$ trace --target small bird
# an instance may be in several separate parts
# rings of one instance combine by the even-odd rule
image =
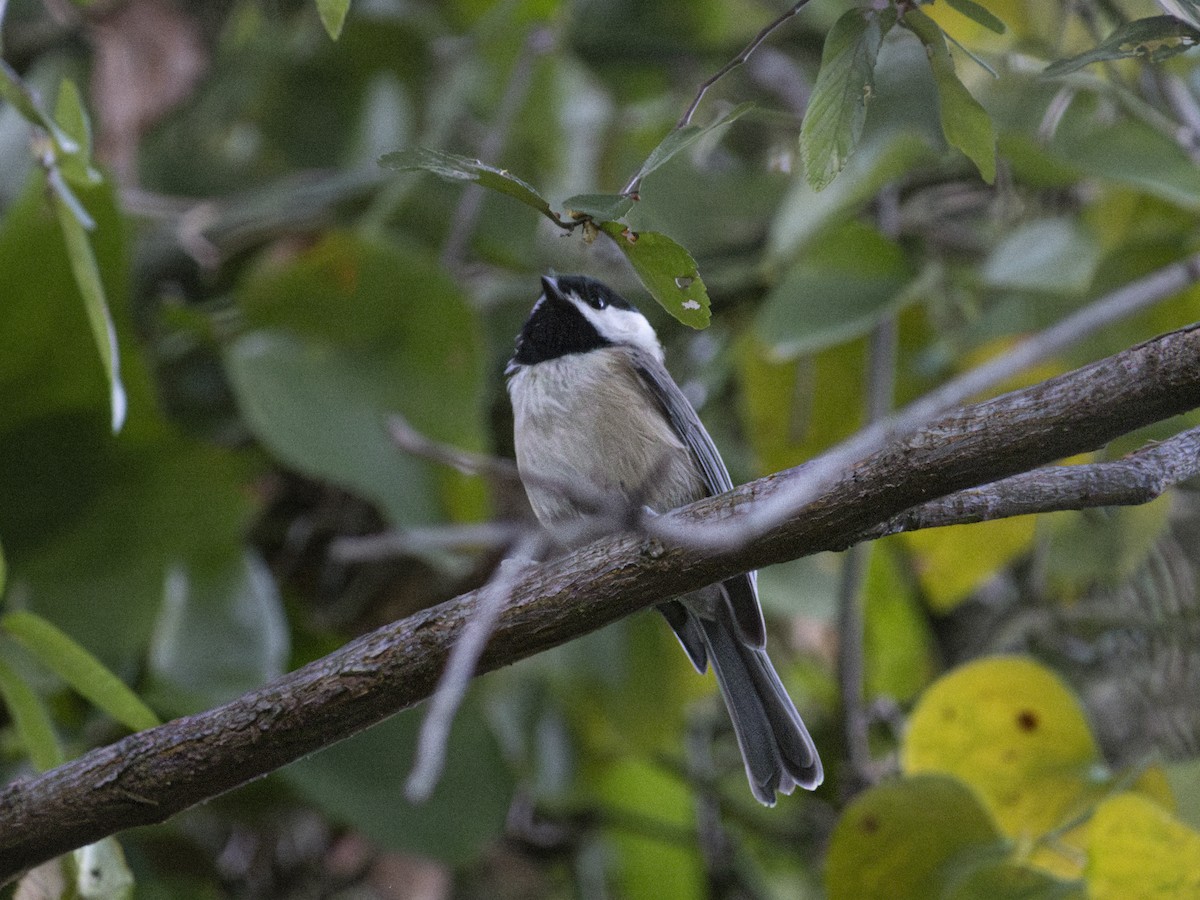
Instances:
[[[588,523],[615,522],[613,512],[648,509],[660,513],[732,489],[732,481],[714,444],[688,400],[665,368],[663,350],[650,323],[632,304],[600,282],[584,276],[542,277],[543,290],[517,338],[515,354],[505,370],[513,409],[516,460],[530,503],[540,523],[554,535],[569,534],[573,544],[598,535],[586,531]],[[699,673],[712,665],[739,744],[752,792],[764,805],[775,805],[777,791],[789,795],[797,785],[812,790],[824,780],[816,747],[765,651],[765,627],[758,598],[754,571],[657,605]]]

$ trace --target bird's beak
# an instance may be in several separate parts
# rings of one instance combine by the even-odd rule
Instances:
[[[549,299],[564,299],[557,283],[557,279],[551,276],[542,276],[541,280],[545,296]]]

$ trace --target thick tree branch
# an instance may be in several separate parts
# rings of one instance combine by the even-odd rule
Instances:
[[[744,546],[712,552],[635,535],[607,537],[561,559],[529,569],[518,578],[480,662],[480,672],[490,671],[588,633],[635,611],[742,571],[853,544],[871,527],[922,503],[1099,447],[1118,436],[1200,406],[1200,325],[1158,338],[1058,378],[944,416],[845,468],[838,479],[800,511]],[[36,777],[15,782],[0,792],[0,879],[59,854],[125,828],[157,822],[361,730],[430,696],[450,649],[476,608],[476,591],[365,635],[330,655],[220,707],[129,736]],[[805,470],[801,467],[756,481],[662,517],[689,524],[715,520],[734,521],[783,490]]]
[[[733,540],[749,540],[797,514],[833,486],[844,471],[859,461],[905,439],[944,413],[1081,341],[1084,337],[1152,305],[1200,281],[1200,252],[1161,268],[1115,290],[1016,345],[933,390],[891,416],[869,425],[801,469],[804,475],[789,479],[789,489],[766,496],[739,521],[736,534],[728,527],[713,538],[714,546],[721,547]],[[675,538],[701,544],[711,529],[703,527]],[[669,539],[671,519],[663,518],[657,533]]]

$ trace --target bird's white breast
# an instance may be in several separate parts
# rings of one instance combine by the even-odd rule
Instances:
[[[592,512],[585,508],[599,498],[606,514],[616,515],[634,504],[663,511],[706,495],[701,481],[690,455],[620,348],[606,348],[523,366],[509,381],[509,392],[514,406],[516,459],[533,508],[540,521],[548,527]]]

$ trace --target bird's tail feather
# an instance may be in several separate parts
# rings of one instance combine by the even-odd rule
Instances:
[[[703,631],[705,644],[742,753],[751,787],[757,799],[769,806],[775,803],[777,791],[789,795],[797,785],[811,790],[823,781],[823,769],[813,741],[764,650],[750,646],[739,640],[731,624],[715,619],[696,617]]]

